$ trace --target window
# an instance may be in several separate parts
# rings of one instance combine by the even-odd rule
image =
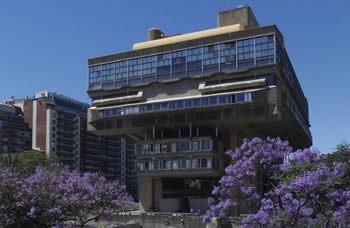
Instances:
[[[153,110],[153,104],[146,104],[145,107],[145,111],[148,112],[152,112]]]
[[[189,49],[187,55],[188,55],[187,64],[187,68],[188,74],[189,76],[202,75],[202,48],[195,48],[193,49]]]
[[[143,152],[143,145],[141,144],[137,144],[136,147],[136,154],[142,154]]]
[[[159,161],[158,160],[154,160],[153,163],[153,170],[158,170],[159,168]]]
[[[165,80],[170,79],[170,71],[171,63],[170,65],[171,58],[171,54],[169,53],[165,53],[167,54],[163,54],[157,55],[157,76],[158,80]]]
[[[210,151],[211,149],[211,141],[209,140],[202,140],[201,143],[201,151]]]
[[[171,152],[176,152],[176,145],[178,144],[174,143],[171,143]]]
[[[149,56],[147,57],[143,57],[142,60],[142,73],[143,77],[142,81],[145,82],[150,82],[155,80],[156,79],[155,74],[156,76],[156,56]]]
[[[109,63],[111,64],[103,64],[102,67],[102,72],[103,88],[109,88],[114,87],[115,73],[115,64],[113,63]]]
[[[176,101],[176,109],[180,109],[184,108],[184,101],[182,100],[178,101]]]
[[[218,71],[219,63],[219,45],[209,45],[211,46],[204,47],[203,50],[203,70],[204,74]]]
[[[201,98],[201,106],[207,106],[208,104],[208,97],[205,97]]]
[[[192,104],[192,100],[185,100],[185,108],[191,108]]]
[[[90,66],[89,69],[89,89],[96,89],[101,88],[102,74],[102,66],[100,65],[96,65],[98,66]]]
[[[212,105],[216,105],[217,103],[217,96],[211,96],[213,97],[209,97],[209,104]]]
[[[153,144],[144,144],[144,153],[153,153]]]
[[[195,98],[197,99],[192,99],[192,106],[195,107],[199,107],[200,105],[200,98]]]
[[[160,153],[161,151],[161,144],[155,144],[155,153]]]
[[[199,142],[197,141],[193,141],[192,144],[192,151],[195,151],[193,152],[198,151],[199,151]]]
[[[181,142],[181,152],[186,152],[190,151],[190,141],[184,141],[186,142]]]
[[[129,84],[134,85],[132,84],[137,84],[141,83],[142,67],[142,59],[140,58],[136,59],[133,59],[128,61],[128,76]]]
[[[168,110],[168,103],[166,102],[162,103],[160,105],[160,111],[163,111]]]
[[[172,163],[170,160],[167,160],[165,164],[166,169],[171,169]]]
[[[186,50],[182,51],[177,51],[172,53],[172,78],[180,78],[186,76]]]
[[[152,165],[151,161],[144,161],[144,169],[147,170],[152,170]]]
[[[191,160],[186,160],[186,167],[184,168],[190,169],[191,167]]]
[[[116,78],[118,79],[122,79],[127,78],[127,61],[120,61],[122,62],[118,62],[115,64],[116,70]]]
[[[201,160],[200,158],[201,165],[200,163],[200,168],[207,168],[208,164],[208,162],[206,158],[202,158]]]
[[[230,71],[234,69],[236,69],[236,42],[234,41],[232,42],[228,42],[220,45],[220,67],[221,71]]]
[[[259,37],[255,39],[256,47],[256,64],[259,65],[270,64],[274,63],[274,36],[272,35],[267,36]]]
[[[172,163],[172,168],[175,169],[179,169],[180,168],[179,164],[179,160],[173,160]]]
[[[230,95],[222,95],[220,96],[219,97],[219,104],[228,104],[232,103],[232,96]]]
[[[169,152],[169,145],[167,144],[161,144],[162,146],[162,152],[165,153]]]
[[[236,94],[236,102],[249,102],[253,101],[253,97],[252,93],[239,93],[241,94]]]
[[[160,169],[166,169],[166,160],[160,160],[159,163],[160,161],[159,165],[160,163]]]
[[[180,168],[181,167],[183,169],[187,168],[186,167],[186,160],[181,160]]]
[[[168,109],[170,110],[174,110],[176,106],[176,102],[174,101],[170,102],[169,101],[169,105]]]
[[[245,39],[247,40],[243,40],[237,41],[238,63],[238,68],[246,68],[254,65],[254,39]]]
[[[192,162],[192,168],[198,168],[198,159],[193,159]]]

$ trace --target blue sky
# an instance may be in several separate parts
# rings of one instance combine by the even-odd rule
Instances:
[[[51,90],[89,103],[86,92],[87,88],[87,58],[131,50],[133,43],[146,40],[146,31],[152,27],[159,27],[167,34],[186,33],[216,27],[216,15],[218,11],[234,8],[241,4],[250,5],[261,25],[276,24],[284,35],[286,47],[302,87],[309,100],[311,128],[314,139],[314,145],[324,152],[331,152],[337,144],[345,140],[350,141],[350,94],[349,90],[350,78],[349,70],[350,60],[350,12],[350,2],[346,0],[333,1],[319,0],[298,1],[292,0],[257,0],[253,1],[215,0],[178,0],[174,1],[162,0],[115,0],[101,1],[85,0],[63,1],[55,0],[47,1],[43,0],[19,1],[0,1],[0,101],[13,96],[17,98],[31,96],[38,90]]]

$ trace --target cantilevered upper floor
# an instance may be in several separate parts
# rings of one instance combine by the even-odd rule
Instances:
[[[177,119],[181,119],[183,123],[190,121],[200,124],[200,119],[206,117],[202,113],[218,112],[209,118],[216,127],[220,123],[225,126],[227,121],[235,120],[240,123],[247,121],[251,124],[258,124],[258,111],[260,116],[268,115],[272,118],[265,118],[266,125],[272,123],[274,119],[292,121],[303,134],[306,139],[302,145],[310,145],[312,140],[309,129],[308,108],[308,102],[302,90],[284,46],[283,37],[276,25],[260,26],[249,6],[218,13],[218,28],[180,35],[167,36],[159,29],[150,29],[148,36],[149,40],[134,45],[131,51],[89,59],[89,78],[88,93],[92,100],[92,106],[88,113],[89,129],[101,134],[119,134],[123,133],[138,134],[137,131],[148,125],[169,126]],[[209,124],[208,120],[202,120],[205,124]]]

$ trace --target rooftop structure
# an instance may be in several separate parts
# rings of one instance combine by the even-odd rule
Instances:
[[[168,36],[158,28],[152,28],[148,34],[149,40],[135,44],[131,51],[89,59],[89,84],[88,93],[93,102],[88,112],[88,129],[96,134],[106,136],[126,135],[137,141],[137,158],[139,193],[139,198],[145,210],[173,212],[196,210],[205,210],[207,206],[207,198],[213,186],[222,175],[229,159],[223,154],[226,149],[234,149],[245,137],[279,136],[290,141],[294,147],[306,147],[312,144],[308,114],[308,102],[302,90],[284,45],[283,37],[276,25],[260,26],[250,8],[245,6],[239,8],[218,13],[218,28],[181,35]]]

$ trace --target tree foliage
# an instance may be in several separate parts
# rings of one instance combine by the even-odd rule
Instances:
[[[116,211],[125,210],[133,200],[126,192],[124,187],[119,185],[118,182],[109,182],[103,177],[97,174],[89,173],[82,174],[58,167],[54,168],[43,168],[39,167],[33,174],[26,176],[21,175],[20,173],[9,170],[2,170],[0,173],[0,227],[6,227],[10,228],[15,227],[36,227],[40,228],[48,227],[65,222],[69,222],[83,226],[90,221],[112,212]]]
[[[51,164],[56,163],[59,161],[57,157],[52,156],[48,159],[45,153],[41,151],[32,150],[28,150],[28,151],[8,153],[4,153],[0,154],[0,168],[4,169],[8,169],[13,171],[20,172],[24,175],[33,173],[36,169],[38,167],[50,167]]]
[[[309,225],[314,227],[319,226],[332,227],[336,226],[346,227],[350,224],[347,219],[350,215],[350,194],[349,183],[344,182],[344,177],[349,177],[349,157],[346,153],[341,157],[335,157],[332,161],[330,156],[322,156],[316,149],[307,149],[294,151],[285,140],[267,138],[266,140],[255,138],[251,140],[244,140],[243,144],[234,151],[227,151],[232,160],[232,164],[225,169],[226,175],[221,178],[218,185],[212,190],[213,198],[209,198],[210,209],[204,217],[204,221],[208,221],[213,217],[222,217],[230,214],[231,210],[238,206],[238,200],[233,195],[237,194],[251,205],[249,215],[243,219],[243,227],[305,227]]]

